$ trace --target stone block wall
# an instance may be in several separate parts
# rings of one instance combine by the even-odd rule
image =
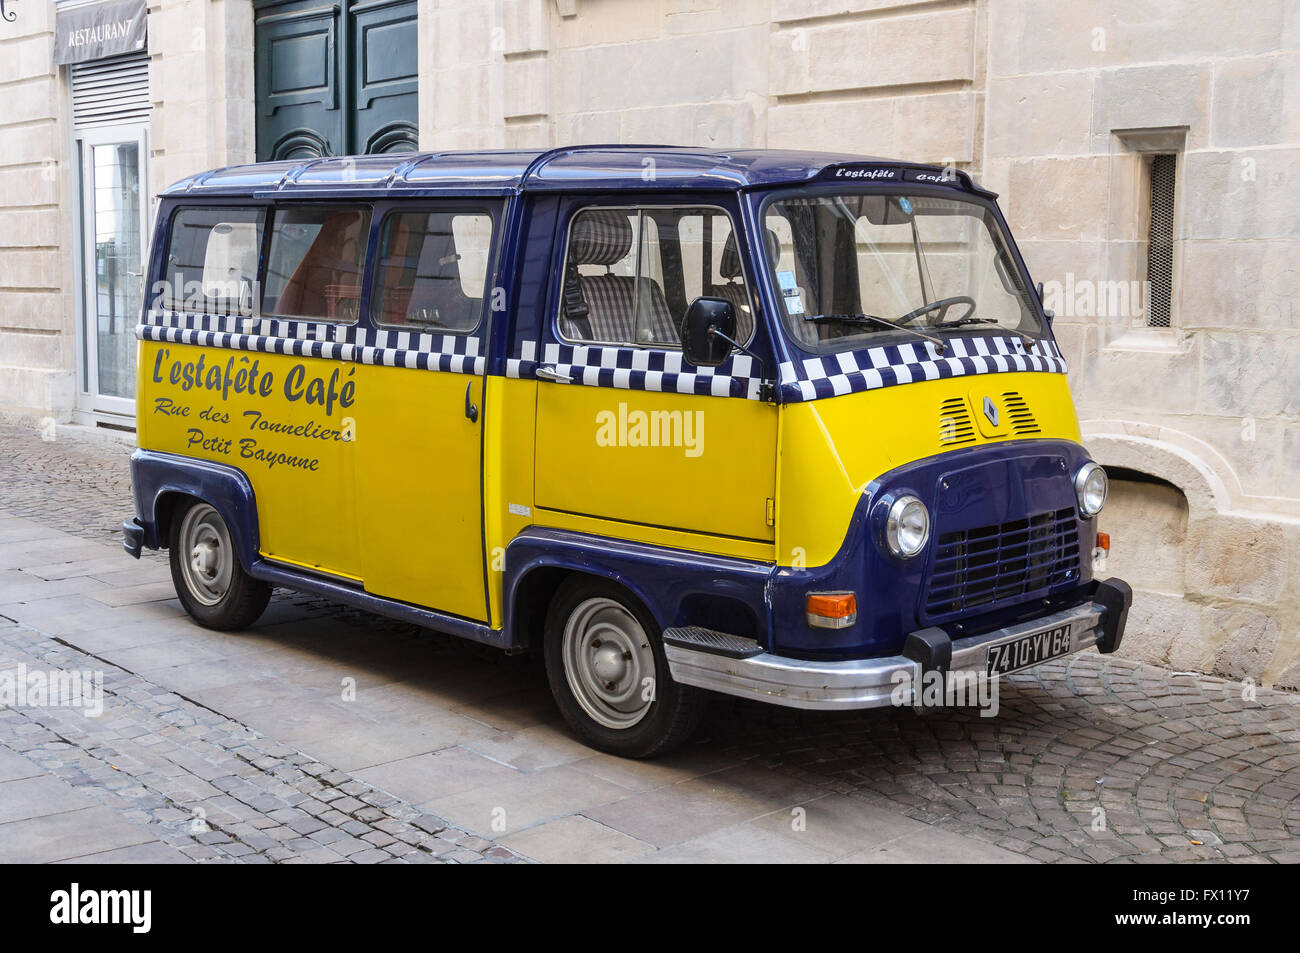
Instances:
[[[151,121],[150,187],[154,196],[175,181],[200,171],[255,160],[255,103],[252,6],[248,0],[149,0],[150,91],[153,109]]]
[[[73,400],[75,350],[71,290],[71,262],[63,249],[72,239],[72,210],[61,203],[69,187],[68,145],[64,136],[67,90],[52,68],[54,9],[53,0],[10,0],[5,7],[15,20],[0,23],[0,181],[0,410],[7,414],[38,418],[49,415],[54,408],[70,408]]]
[[[8,0],[5,9],[16,16],[12,22],[0,22],[0,414],[12,419],[68,421],[76,406],[76,270],[80,197],[73,172],[72,137],[67,70],[53,66],[55,7],[53,0]],[[149,0],[151,122],[146,173],[150,200],[171,182],[200,170],[254,159],[253,41],[251,5],[245,0]]]
[[[1140,589],[1134,640],[1126,651],[1164,664],[1300,688],[1300,485],[1296,479],[1296,434],[1300,420],[1300,329],[1294,295],[1300,283],[1300,214],[1295,62],[1300,10],[1287,2],[1197,2],[1052,4],[1027,0],[993,0],[988,5],[988,97],[983,182],[997,192],[1035,278],[1057,292],[1055,331],[1069,362],[1086,442],[1100,461],[1170,481],[1186,499],[1179,548],[1168,547],[1170,505],[1155,500],[1150,485],[1120,480],[1102,524],[1113,536],[1113,561]],[[1174,228],[1174,297],[1170,328],[1148,328],[1144,296],[1147,191],[1144,152],[1178,150]]]

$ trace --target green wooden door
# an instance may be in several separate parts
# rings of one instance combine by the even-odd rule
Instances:
[[[259,0],[255,5],[256,134],[258,160],[301,158],[334,155],[412,151],[417,147],[418,105],[417,4],[414,0]]]

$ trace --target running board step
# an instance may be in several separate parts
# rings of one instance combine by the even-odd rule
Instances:
[[[720,656],[739,659],[748,658],[764,653],[764,649],[754,640],[696,626],[675,627],[663,630],[663,639],[666,644]]]

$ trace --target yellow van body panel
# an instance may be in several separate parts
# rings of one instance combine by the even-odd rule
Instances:
[[[256,498],[260,555],[276,561],[362,583],[367,592],[484,622],[487,618],[481,515],[480,458],[481,422],[470,421],[463,412],[467,386],[474,402],[482,404],[482,377],[299,356],[144,341],[141,346],[139,443],[142,448],[210,460],[239,468],[250,480]],[[253,378],[254,394],[232,384],[240,373]]]
[[[563,522],[569,516],[645,526],[627,539],[663,539],[665,531],[731,538],[740,542],[770,544],[775,529],[768,523],[768,501],[774,497],[777,411],[770,403],[736,398],[543,382],[538,385],[535,502]]]
[[[767,501],[774,493],[776,410],[771,405],[726,398],[557,384],[535,380],[490,376],[487,385],[484,455],[485,530],[492,626],[503,624],[505,551],[512,539],[530,525],[710,554],[771,561],[773,528],[766,520]],[[692,413],[700,411],[704,424],[689,435],[702,452],[687,456],[688,446],[621,445],[619,405],[623,404],[625,425],[635,426],[632,411]],[[756,534],[758,540],[729,535],[719,530]],[[614,440],[598,440],[601,423],[609,425],[603,436]],[[716,532],[701,532],[691,526],[710,525]]]
[[[681,531],[583,516],[575,514],[559,513],[538,509],[538,522],[550,527],[602,537],[625,540],[704,554],[725,556],[760,561],[772,561],[774,551],[771,543]]]
[[[779,565],[811,568],[828,564],[843,543],[854,510],[866,485],[889,471],[924,458],[995,443],[1029,439],[1080,440],[1079,426],[1065,375],[1039,372],[1015,372],[949,378],[898,385],[783,406],[781,415],[776,516],[776,558]],[[985,396],[996,404],[996,426],[984,412]]]
[[[537,522],[533,499],[534,423],[537,384],[534,380],[489,376],[483,408],[485,415],[483,486],[484,498],[485,539],[487,548],[487,577],[491,626],[503,626],[503,588],[507,545],[517,534]]]
[[[466,394],[481,409],[483,378],[477,376],[364,363],[357,368],[359,411],[356,417],[357,500],[356,507],[362,579],[367,592],[480,621],[487,620],[484,572],[480,475],[482,413],[474,422],[465,413]]]
[[[246,473],[256,497],[261,555],[300,567],[356,580],[362,577],[363,565],[357,543],[355,509],[359,496],[355,477],[357,442],[342,439],[346,418],[361,415],[365,397],[355,383],[360,366],[335,360],[148,341],[141,342],[138,378],[138,440],[141,448],[228,464]],[[342,388],[349,383],[357,396],[351,407],[343,406]],[[331,386],[336,393],[331,405],[328,396]]]

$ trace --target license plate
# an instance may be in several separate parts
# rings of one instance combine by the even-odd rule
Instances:
[[[990,676],[1006,674],[1069,653],[1072,644],[1070,624],[1065,624],[1006,642],[989,646],[986,674]]]

